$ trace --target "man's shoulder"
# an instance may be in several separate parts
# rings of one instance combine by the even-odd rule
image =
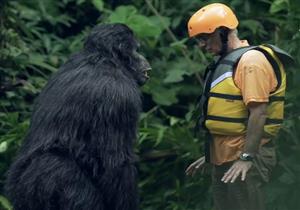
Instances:
[[[257,50],[253,49],[251,49],[243,54],[237,64],[235,71],[235,75],[237,75],[243,72],[247,69],[251,69],[251,71],[260,72],[260,73],[264,72],[267,74],[271,74],[273,73],[272,66],[263,53]]]
[[[268,62],[268,61],[262,52],[259,51],[254,49],[250,49],[252,50],[249,50],[242,55],[239,62],[245,64],[262,64],[266,62]]]

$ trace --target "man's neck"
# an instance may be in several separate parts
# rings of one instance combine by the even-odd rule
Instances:
[[[246,44],[238,38],[237,34],[232,32],[233,33],[229,33],[228,36],[228,52],[230,52],[235,49],[242,47],[246,46],[244,45]],[[245,45],[247,46],[248,44]]]

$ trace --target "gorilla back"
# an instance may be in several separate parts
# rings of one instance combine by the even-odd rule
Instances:
[[[9,170],[6,185],[7,195],[12,202],[15,210],[138,210],[137,188],[136,181],[135,156],[133,152],[133,144],[136,138],[137,123],[141,105],[139,86],[148,79],[147,72],[151,67],[145,58],[137,53],[138,44],[131,30],[123,24],[109,24],[96,26],[85,41],[84,48],[69,59],[48,82],[35,103],[29,130],[17,157]]]

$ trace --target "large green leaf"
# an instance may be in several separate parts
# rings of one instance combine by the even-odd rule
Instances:
[[[275,0],[271,5],[270,9],[270,13],[274,14],[278,12],[285,11],[289,10],[288,9],[289,0]]]
[[[100,11],[102,11],[104,7],[104,3],[103,0],[92,0],[93,5]]]
[[[108,18],[108,21],[112,23],[120,22],[121,23],[127,23],[128,21],[128,19],[137,14],[137,11],[135,7],[133,6],[121,6],[117,8],[116,9]]]
[[[7,151],[8,146],[6,141],[4,141],[0,143],[0,153],[3,153]]]
[[[152,92],[153,99],[157,104],[166,105],[164,106],[169,106],[173,104],[178,102],[178,100],[176,96],[178,91],[177,88],[170,89],[161,87],[156,87]]]
[[[157,37],[162,31],[162,27],[158,27],[156,18],[149,18],[143,15],[139,14],[136,8],[132,6],[119,6],[108,18],[108,22],[113,23],[123,23],[127,25],[135,32],[137,36],[142,38],[149,37]],[[162,19],[166,22],[168,21],[164,19]]]
[[[10,203],[5,197],[0,195],[0,208],[2,206],[1,210],[3,207],[4,209],[2,210],[13,210],[13,209]]]
[[[183,69],[176,68],[174,69],[173,69],[167,72],[167,76],[164,80],[165,83],[170,83],[179,82],[183,80],[183,76],[189,73]]]

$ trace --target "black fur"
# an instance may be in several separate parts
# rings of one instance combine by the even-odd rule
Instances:
[[[30,128],[17,157],[9,171],[6,186],[8,196],[12,202],[15,210],[134,210],[138,209],[135,162],[136,158],[133,152],[133,143],[136,138],[137,124],[141,103],[139,88],[138,84],[144,83],[147,78],[144,72],[150,68],[149,64],[136,51],[138,44],[131,30],[123,24],[109,24],[96,26],[86,40],[83,50],[72,56],[49,81],[37,100],[31,120]]]

